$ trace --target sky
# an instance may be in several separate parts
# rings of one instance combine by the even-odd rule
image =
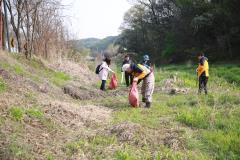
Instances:
[[[120,34],[119,28],[123,20],[124,13],[131,7],[127,0],[61,0],[65,7],[63,14],[65,15],[65,23],[71,33],[72,38],[77,39],[88,38],[92,37],[97,38],[104,38],[108,36],[114,36]]]

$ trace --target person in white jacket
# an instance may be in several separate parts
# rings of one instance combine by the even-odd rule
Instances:
[[[100,89],[104,91],[105,89],[106,91],[105,85],[106,87],[106,83],[108,76],[109,71],[113,73],[115,72],[111,70],[113,69],[109,69],[111,68],[109,67],[111,63],[111,59],[109,58],[105,58],[102,63],[99,69],[100,70],[99,75],[99,77],[102,81]]]

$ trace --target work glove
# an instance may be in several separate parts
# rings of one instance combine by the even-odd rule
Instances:
[[[136,77],[134,77],[133,82],[138,82],[138,78]]]

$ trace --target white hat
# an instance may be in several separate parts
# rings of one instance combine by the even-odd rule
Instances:
[[[130,68],[130,64],[124,64],[122,67],[122,71],[124,71],[124,72],[128,70]]]

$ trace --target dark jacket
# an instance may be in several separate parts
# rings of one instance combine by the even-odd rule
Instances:
[[[141,74],[143,72],[143,68],[142,70],[138,65],[134,64],[131,64],[130,67],[133,73],[136,73]]]
[[[141,64],[150,69],[151,68],[151,64],[150,60],[146,61],[143,61],[139,64]]]
[[[122,64],[122,65],[127,64],[131,64],[133,62],[130,60],[124,60]]]
[[[132,64],[132,61],[130,60],[126,61],[128,60],[124,60],[122,64],[122,66],[126,64]],[[121,70],[122,72],[122,69]]]
[[[199,61],[199,62],[200,65],[204,65],[204,63],[207,59],[208,62],[208,58],[203,56]]]

